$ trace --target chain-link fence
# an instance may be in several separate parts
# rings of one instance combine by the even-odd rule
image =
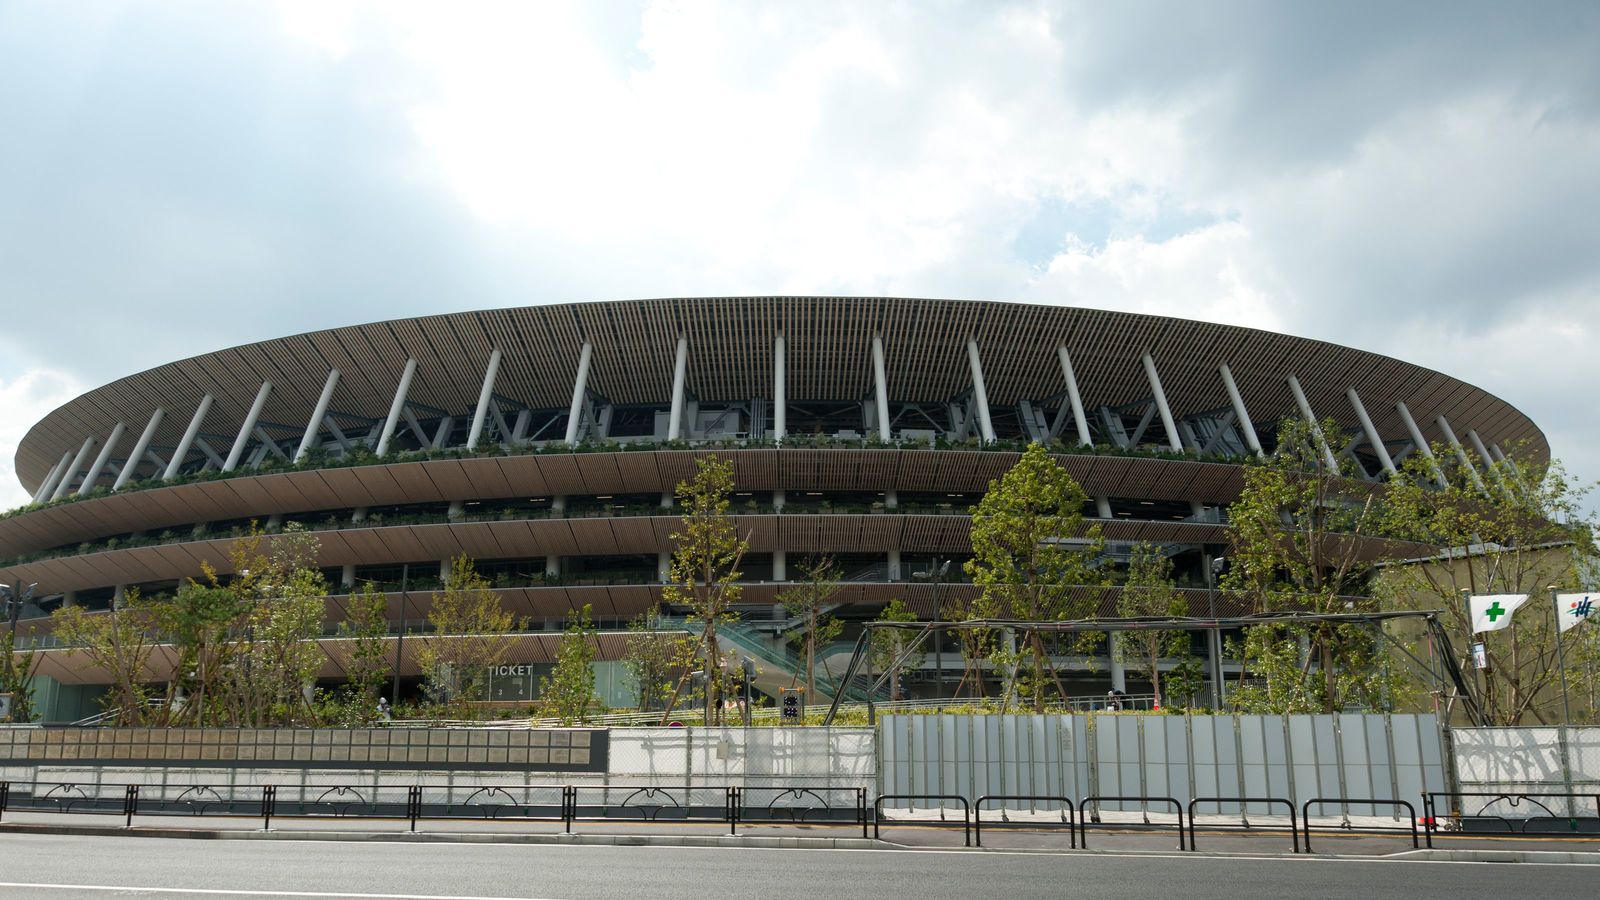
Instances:
[[[1600,727],[1536,727],[1457,728],[1449,731],[1459,795],[1453,804],[1461,815],[1514,821],[1555,817],[1600,817]]]

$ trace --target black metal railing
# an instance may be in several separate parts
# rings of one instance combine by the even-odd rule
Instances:
[[[1176,798],[1161,796],[1109,796],[1091,795],[1081,799],[1078,804],[1078,822],[1080,845],[1083,849],[1087,849],[1087,828],[1091,821],[1089,809],[1092,803],[1097,808],[1092,820],[1096,824],[1100,824],[1098,803],[1139,803],[1146,808],[1150,802],[1166,803],[1173,808],[1177,816],[1178,850],[1186,849],[1184,830],[1184,807]],[[1148,821],[1148,808],[1142,810],[1145,816],[1145,824],[1153,824]]]
[[[735,834],[739,823],[764,824],[843,824],[847,822],[861,826],[863,838],[867,837],[869,821],[866,789],[858,787],[780,786],[728,787],[728,822],[731,834]]]
[[[1300,844],[1294,805],[1290,800],[1282,798],[1262,797],[1202,797],[1191,799],[1188,805],[1189,851],[1193,853],[1196,849],[1196,839],[1197,823],[1195,809],[1196,805],[1213,803],[1219,805],[1230,803],[1239,804],[1242,820],[1248,815],[1247,808],[1251,803],[1266,805],[1270,811],[1273,805],[1281,805],[1288,810],[1288,822],[1292,843],[1292,853],[1300,853]],[[1239,826],[1207,825],[1207,829],[1237,832],[1241,830],[1270,831],[1271,827],[1256,829],[1246,823]]]
[[[984,795],[977,798],[973,805],[973,833],[976,846],[982,847],[982,809],[985,803],[996,802],[1060,803],[1064,807],[1059,811],[1063,813],[1069,836],[1070,849],[1077,849],[1075,806],[1069,798],[1062,796],[1038,795]],[[1042,821],[1028,821],[1022,826],[1033,827],[1048,824]],[[1001,811],[1002,817],[1001,822],[1005,821],[1006,808],[1002,807]]]
[[[1446,815],[1457,823],[1463,833],[1469,826],[1497,822],[1504,826],[1503,833],[1527,834],[1529,824],[1536,822],[1566,822],[1568,833],[1580,832],[1579,822],[1600,820],[1600,793],[1556,793],[1502,791],[1498,792],[1423,792],[1422,797],[1424,809],[1423,825],[1427,846],[1432,848],[1434,834],[1442,831],[1440,820],[1440,799],[1446,799]],[[1543,810],[1544,815],[1512,817],[1489,813],[1489,808],[1501,800],[1514,809],[1526,802]],[[1578,814],[1573,808],[1573,800],[1581,800],[1595,804],[1595,815]],[[1563,814],[1551,809],[1545,801],[1566,800],[1567,812]],[[1475,813],[1464,812],[1465,803],[1449,803],[1450,801],[1483,801]],[[1555,832],[1532,832],[1550,834]]]
[[[1417,817],[1414,805],[1407,801],[1392,799],[1324,798],[1314,798],[1306,801],[1302,806],[1302,827],[1305,851],[1312,853],[1310,811],[1313,806],[1383,806],[1406,810],[1409,817],[1409,832],[1414,849],[1420,847],[1418,839]],[[1381,826],[1367,826],[1358,830],[1364,832],[1406,833],[1404,828],[1385,828]],[[1343,829],[1353,832],[1357,830],[1346,823]]]
[[[965,846],[972,846],[971,815],[971,807],[966,797],[959,795],[931,794],[889,794],[877,796],[873,806],[872,837],[878,840],[880,836],[880,824],[886,821],[891,824],[909,825],[914,824],[937,827],[952,827],[944,817],[945,809],[943,803],[948,802],[958,802],[962,807],[962,827]],[[883,805],[886,800],[935,801],[939,803],[940,819],[936,821],[932,820],[902,820],[886,819],[883,815]]]

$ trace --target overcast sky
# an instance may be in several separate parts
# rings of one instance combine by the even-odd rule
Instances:
[[[1600,479],[1594,395],[1600,358],[1600,3],[1352,3],[581,3],[0,2],[0,507],[27,501],[10,468],[18,439],[42,415],[81,390],[181,357],[284,334],[398,316],[559,301],[744,293],[875,294],[1033,301],[1159,313],[1261,327],[1358,346],[1442,370],[1500,395],[1532,416],[1580,477]]]

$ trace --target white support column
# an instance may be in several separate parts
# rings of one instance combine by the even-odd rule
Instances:
[[[1108,520],[1113,518],[1113,514],[1108,497],[1103,496],[1095,497],[1096,511],[1098,518]]]
[[[95,484],[126,429],[125,423],[118,421],[84,478],[77,492],[79,496],[86,494],[94,489]]]
[[[65,478],[67,469],[74,455],[73,451],[68,450],[53,468],[42,483],[34,498],[34,502],[44,502],[50,499],[60,480]]]
[[[1322,453],[1325,462],[1331,471],[1336,472],[1340,469],[1336,460],[1296,376],[1290,375],[1286,380],[1302,416],[1308,424],[1314,439]]]
[[[668,551],[658,551],[658,576],[659,582],[664,584],[669,582],[671,577],[671,553]]]
[[[1414,419],[1406,403],[1399,401],[1396,405],[1396,410],[1406,427],[1414,446],[1428,461],[1429,466],[1435,479],[1441,486],[1445,484],[1445,479],[1431,448]]]
[[[901,551],[897,549],[890,549],[887,554],[887,581],[892,582],[897,582],[901,581]]]
[[[1077,432],[1079,445],[1092,446],[1092,437],[1088,426],[1087,419],[1075,373],[1067,348],[1063,345],[1058,347],[1058,357],[1066,386],[1068,398]]]
[[[131,478],[147,450],[165,415],[164,409],[157,407],[153,413],[113,484],[112,491],[120,490]]]
[[[88,436],[84,440],[77,453],[72,459],[50,497],[52,501],[60,499],[67,495],[78,472],[84,467],[95,444],[94,436]]]
[[[1263,459],[1265,455],[1248,412],[1228,364],[1224,363],[1219,366],[1219,371],[1234,411],[1239,429],[1249,449]]]
[[[968,338],[967,352],[973,387],[974,399],[979,419],[981,437],[985,443],[993,443],[996,439],[992,422],[985,383],[982,371],[978,345],[975,339]]]
[[[497,347],[491,353],[465,446],[469,449],[476,448],[481,438],[490,407],[493,403],[493,392],[503,354]]]
[[[1126,693],[1126,677],[1121,634],[1117,632],[1108,633],[1109,671],[1112,689],[1122,693]]]
[[[355,585],[355,574],[356,568],[354,564],[344,564],[341,569],[340,585],[347,589],[347,593],[352,593]]]
[[[773,571],[773,581],[778,582],[785,582],[788,580],[787,573],[787,560],[786,551],[776,549],[773,553],[772,567]]]
[[[559,579],[561,572],[561,557],[554,554],[547,554],[545,558],[545,574],[547,578]]]
[[[872,356],[875,391],[875,402],[880,440],[887,442],[891,440],[891,433],[884,349],[881,335],[875,333],[872,339]]]
[[[1183,444],[1153,360],[1149,353],[1145,353],[1142,358],[1142,363],[1160,415],[1168,436],[1171,449],[1177,452],[1184,452]]]
[[[244,420],[222,468],[222,472],[231,472],[237,467],[243,455],[251,434],[260,416],[272,388],[271,381],[264,381],[261,386],[255,399]]]
[[[310,417],[293,461],[298,464],[315,445],[336,387],[340,378],[340,372],[336,369],[330,369],[322,391]]]
[[[773,442],[781,443],[786,436],[786,402],[787,398],[786,381],[786,345],[784,336],[781,331],[776,336],[774,346]]]
[[[685,401],[687,360],[688,348],[686,335],[680,334],[677,339],[667,440],[672,441],[680,439],[683,435],[683,416]]]
[[[418,365],[416,360],[413,358],[408,360],[401,374],[390,409],[375,450],[376,455],[381,457],[387,453],[394,433],[400,420],[404,418],[405,406],[410,386]],[[419,433],[417,437],[419,441],[424,440],[425,436]]]
[[[1484,443],[1475,430],[1469,429],[1467,435],[1484,468],[1502,487],[1506,486],[1505,481],[1498,467],[1493,464],[1493,459]]]
[[[1465,450],[1459,441],[1445,416],[1439,415],[1435,419],[1447,441],[1455,452],[1459,463],[1468,474],[1470,479],[1478,491],[1487,494],[1487,489],[1476,468],[1471,462]]]
[[[587,382],[593,349],[591,342],[585,341],[581,348],[564,441],[570,446],[578,444],[578,436],[582,418]]]
[[[1352,386],[1347,389],[1347,395],[1369,442],[1377,455],[1384,470],[1391,475],[1396,475],[1396,470],[1393,461],[1381,437],[1354,387]]]
[[[213,397],[208,393],[203,396],[184,433],[177,446],[163,475],[163,480],[171,480],[176,477],[197,435],[205,417],[213,403]]]

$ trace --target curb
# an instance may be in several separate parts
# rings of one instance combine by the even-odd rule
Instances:
[[[1387,855],[1386,859],[1445,862],[1518,863],[1549,865],[1555,864],[1600,866],[1600,850],[1582,851],[1539,851],[1480,849],[1443,849],[1435,848],[1408,851]]]

